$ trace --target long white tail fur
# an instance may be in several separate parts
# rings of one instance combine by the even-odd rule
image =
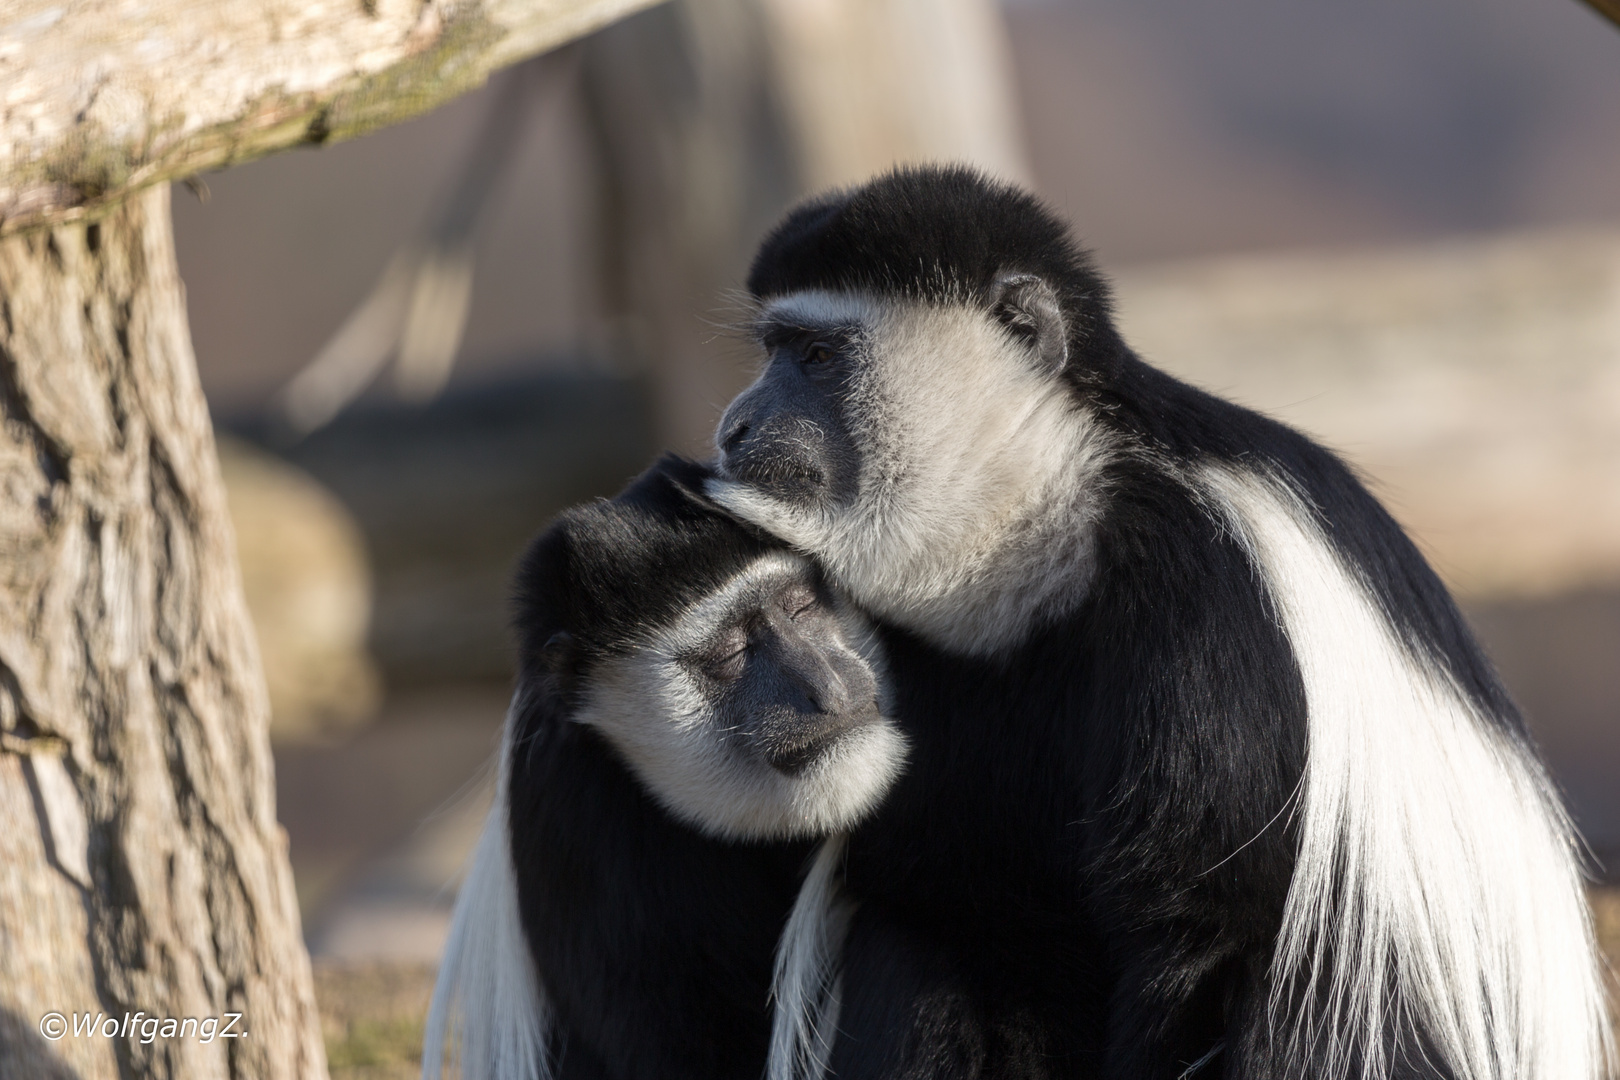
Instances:
[[[838,972],[843,944],[854,908],[841,889],[845,834],[833,834],[821,843],[798,895],[778,947],[775,964],[773,1027],[765,1080],[821,1080],[826,1074],[840,1007],[841,981]]]
[[[508,715],[495,798],[456,903],[426,1025],[422,1080],[440,1080],[449,1053],[452,1075],[464,1080],[550,1080],[551,1070],[546,1048],[550,1011],[522,929],[511,852],[506,798],[516,702]]]
[[[1264,577],[1303,676],[1309,716],[1300,850],[1273,964],[1273,1025],[1294,1034],[1288,1049],[1302,1076],[1384,1078],[1394,1064],[1386,1051],[1396,1037],[1417,1031],[1451,1074],[1471,1080],[1598,1080],[1612,1062],[1602,980],[1579,874],[1574,833],[1541,766],[1493,727],[1435,659],[1416,655],[1404,644],[1359,574],[1337,555],[1299,495],[1279,478],[1209,467],[1199,477]]]

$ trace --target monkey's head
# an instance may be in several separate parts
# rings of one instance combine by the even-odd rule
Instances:
[[[1095,469],[1108,448],[1086,403],[1087,390],[1111,380],[1125,351],[1110,322],[1107,289],[1060,223],[1031,196],[964,169],[923,168],[899,171],[795,209],[763,243],[748,280],[765,368],[727,410],[717,431],[721,479],[709,485],[716,501],[819,559],[838,583],[866,607],[951,648],[988,654],[1018,639],[1049,599],[1020,592],[1028,581],[1005,579],[1009,551],[1065,542],[1052,535],[1051,509]]]
[[[780,839],[815,836],[850,826],[874,808],[904,765],[905,742],[886,714],[886,692],[880,651],[865,621],[830,589],[812,563],[719,510],[700,492],[706,468],[667,456],[616,498],[570,510],[536,540],[519,571],[517,617],[524,688],[543,697],[553,715],[594,727],[619,754],[646,789],[675,816],[711,834],[735,839]]]

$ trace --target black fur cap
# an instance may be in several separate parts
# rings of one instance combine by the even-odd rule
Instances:
[[[1095,365],[1106,363],[1123,347],[1112,328],[1110,290],[1084,250],[1074,243],[1066,225],[1034,196],[963,166],[916,166],[897,169],[858,187],[819,196],[793,209],[763,241],[750,270],[746,287],[759,300],[798,291],[864,292],[935,302],[959,301],[966,297],[993,304],[999,281],[1010,275],[1033,274],[1054,289],[1064,312],[1070,342]]]
[[[597,660],[623,654],[655,630],[670,625],[676,617],[767,552],[781,546],[751,526],[736,521],[702,494],[702,482],[712,474],[707,467],[667,453],[612,500],[601,500],[567,510],[530,545],[516,573],[514,620],[520,647],[519,666],[525,680],[550,670],[541,653],[557,633],[569,634],[573,673],[584,674]]]

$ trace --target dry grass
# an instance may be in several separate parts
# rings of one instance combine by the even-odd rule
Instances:
[[[436,971],[432,965],[380,962],[363,964],[317,964],[315,968],[316,992],[322,1015],[324,1038],[332,1080],[415,1080],[419,1077],[424,1023]]]
[[[415,1080],[419,1075],[424,1022],[435,972],[430,965],[379,963],[359,965],[318,964],[315,970],[316,990],[323,1017],[323,1027],[332,1080]],[[1591,897],[1599,939],[1612,970],[1620,970],[1620,886],[1592,890]],[[1620,994],[1611,993],[1611,1007],[1620,1039]]]
[[[1616,982],[1615,974],[1620,971],[1620,885],[1592,889],[1590,893],[1598,939],[1610,969],[1610,1010],[1616,1034],[1616,1041],[1620,1044],[1620,983]]]

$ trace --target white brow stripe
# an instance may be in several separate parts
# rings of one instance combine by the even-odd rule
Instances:
[[[809,574],[809,562],[802,557],[786,552],[768,552],[703,597],[697,604],[680,614],[674,625],[656,632],[645,645],[649,650],[662,657],[675,658],[703,644],[723,615],[736,607],[742,598],[766,584],[778,579]]]
[[[871,298],[860,294],[811,290],[791,294],[768,302],[761,311],[762,321],[778,322],[785,325],[812,328],[824,328],[871,323],[880,309],[878,302]]]

